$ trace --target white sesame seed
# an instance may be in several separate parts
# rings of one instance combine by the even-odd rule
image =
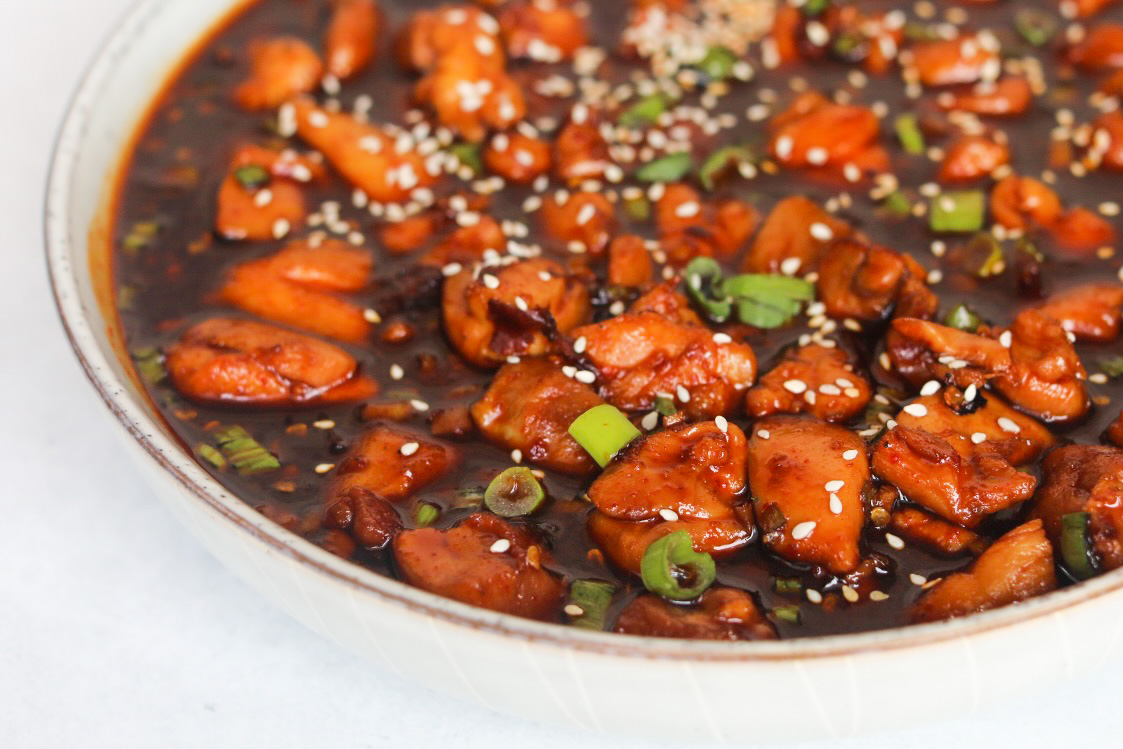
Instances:
[[[845,485],[845,480],[833,480],[825,483],[824,488],[828,493],[834,493],[840,491]]]
[[[574,342],[573,347],[574,353],[581,354],[585,352],[587,345],[587,340],[585,336],[581,336]]]
[[[508,539],[502,538],[497,540],[491,545],[490,550],[493,553],[501,554],[507,552],[511,547],[511,543]]]
[[[819,392],[825,395],[834,396],[838,396],[842,394],[842,390],[836,385],[830,383],[826,383],[819,386]]]
[[[520,449],[516,448],[511,451],[510,456],[512,461],[516,464],[520,464],[523,459],[523,454]]]
[[[586,224],[594,218],[596,213],[596,209],[594,205],[590,203],[586,203],[579,211],[577,217],[577,224],[582,226]]]
[[[646,431],[653,431],[658,424],[660,414],[656,411],[651,411],[644,416],[641,420],[641,427]]]
[[[873,590],[869,595],[869,599],[872,601],[879,602],[887,600],[889,598],[888,594],[878,590]]]
[[[851,603],[857,603],[860,599],[858,592],[852,587],[848,585],[843,585],[840,589],[845,600]]]
[[[817,524],[815,521],[805,521],[794,526],[791,532],[791,537],[795,540],[801,540],[806,538],[812,534]]]
[[[793,276],[798,272],[802,263],[801,259],[797,257],[792,257],[786,258],[780,263],[780,270],[784,275]]]
[[[410,404],[414,409],[420,412],[426,412],[430,410],[430,405],[426,402],[422,400],[418,399],[411,399]]]
[[[783,387],[790,392],[797,395],[801,394],[807,390],[807,386],[804,381],[796,379],[792,379],[784,382]]]
[[[1007,417],[1000,417],[997,421],[998,426],[1004,431],[1009,433],[1016,434],[1020,433],[1021,427],[1016,423]]]
[[[904,541],[899,537],[891,533],[886,533],[885,536],[886,541],[890,547],[896,550],[902,550],[905,546]]]
[[[407,457],[416,454],[420,447],[419,442],[410,442],[402,445],[400,449],[400,454]]]
[[[980,432],[976,432],[971,435],[971,440],[973,444],[980,444],[986,441],[987,437],[986,433]]]
[[[927,578],[922,575],[915,573],[910,573],[909,578],[911,582],[915,585],[919,586],[923,586],[927,582]]]
[[[324,419],[313,422],[313,427],[323,430],[327,430],[332,429],[336,426],[336,422],[332,420],[328,419]]]
[[[272,234],[275,239],[282,239],[290,233],[291,225],[289,221],[282,218],[275,221],[272,227]]]
[[[446,277],[451,277],[456,275],[463,270],[461,263],[451,262],[442,267],[442,275]]]
[[[732,337],[727,334],[723,333],[715,333],[712,338],[713,342],[717,344],[722,345],[732,343]]]
[[[689,201],[678,205],[675,211],[675,215],[680,218],[688,218],[696,216],[700,213],[700,205],[695,201]]]
[[[1000,344],[1006,348],[1010,348],[1012,344],[1012,335],[1011,331],[1004,331],[999,337]]]
[[[843,459],[848,461],[853,460],[858,457],[859,451],[855,449],[845,451],[842,455]]]
[[[792,138],[788,136],[782,136],[775,141],[775,152],[777,157],[782,160],[787,160],[790,156],[794,147],[794,143]]]
[[[761,439],[766,440],[770,439],[770,434],[769,430],[762,429],[757,431],[757,436]]]
[[[921,418],[927,415],[928,409],[923,404],[917,403],[913,403],[905,406],[903,409],[904,412],[914,417]]]
[[[942,387],[941,383],[935,380],[930,380],[924,384],[920,391],[921,396],[930,396],[939,392]]]
[[[690,394],[686,387],[680,384],[676,386],[675,394],[679,401],[683,403],[688,403],[690,400]]]
[[[859,389],[855,387],[846,387],[843,392],[847,397],[852,398],[856,398],[860,397],[861,393]]]
[[[592,384],[597,379],[593,372],[586,370],[580,370],[575,373],[574,378],[579,382],[586,384]]]
[[[814,604],[818,604],[822,603],[823,598],[821,593],[817,590],[809,588],[805,591],[806,598]]]
[[[381,316],[375,309],[367,308],[363,310],[364,320],[372,324],[377,324],[382,322]]]
[[[662,519],[668,522],[675,522],[679,520],[679,515],[674,511],[670,509],[664,508],[659,511],[659,514]]]
[[[1102,373],[1094,373],[1088,377],[1089,381],[1095,384],[1105,384],[1108,382],[1108,378],[1106,374]]]
[[[489,274],[483,274],[481,279],[485,287],[493,290],[498,288],[500,284],[499,280],[496,276]]]
[[[329,463],[322,463],[314,466],[314,471],[318,474],[324,474],[329,472],[335,468],[335,464]]]
[[[584,615],[584,609],[578,605],[570,603],[564,607],[564,611],[568,616],[575,617],[579,617]]]

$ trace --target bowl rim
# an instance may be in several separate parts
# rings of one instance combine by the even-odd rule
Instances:
[[[53,148],[47,181],[44,222],[47,267],[51,290],[64,331],[89,382],[112,415],[139,445],[144,454],[194,499],[236,525],[247,537],[353,591],[454,626],[519,640],[620,657],[720,663],[786,661],[840,657],[929,646],[954,641],[1046,617],[1095,600],[1123,588],[1123,569],[1010,606],[951,620],[872,631],[772,641],[722,642],[666,639],[590,631],[493,612],[429,593],[339,558],[263,517],[206,473],[178,442],[165,433],[147,405],[129,394],[124,382],[115,375],[94,333],[96,323],[114,326],[115,320],[103,319],[99,308],[87,315],[82,303],[76,272],[89,272],[90,240],[72,242],[69,230],[70,200],[82,138],[88,127],[91,111],[134,40],[169,2],[165,0],[136,0],[98,49],[71,98]],[[165,83],[200,40],[193,38],[170,59],[160,61],[167,71]],[[113,179],[102,182],[116,188],[128,154],[116,154]],[[251,0],[229,0],[230,18]],[[138,132],[143,122],[122,122],[130,137]]]

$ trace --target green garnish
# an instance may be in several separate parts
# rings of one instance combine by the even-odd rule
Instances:
[[[911,215],[912,209],[912,205],[906,195],[900,191],[894,191],[887,196],[883,204],[887,211],[895,216],[903,218]]]
[[[219,450],[208,444],[202,443],[197,446],[197,451],[200,457],[210,463],[216,468],[220,470],[224,468],[227,464],[227,460]]]
[[[641,99],[622,112],[618,118],[618,123],[624,127],[635,128],[655,123],[674,101],[669,95],[660,92],[652,94]]]
[[[978,263],[973,272],[977,277],[986,278],[999,274],[1005,270],[1005,259],[1002,247],[996,238],[988,232],[979,232],[970,239],[964,248],[965,257],[973,264]]]
[[[129,284],[120,284],[116,297],[118,310],[128,311],[133,310],[139,290],[136,286]]]
[[[936,232],[957,232],[962,233],[979,231],[983,225],[986,207],[986,198],[981,190],[950,192],[942,194],[932,200],[930,208],[930,228]]]
[[[693,168],[693,159],[687,151],[667,155],[647,163],[636,172],[636,179],[645,182],[674,182],[684,177]]]
[[[919,22],[909,21],[904,25],[903,30],[905,38],[911,41],[936,41],[942,38],[939,25],[933,24],[927,24]]]
[[[727,48],[721,45],[710,47],[701,61],[697,64],[697,68],[712,81],[719,81],[727,79],[732,75],[733,67],[737,61],[737,56]]]
[[[422,503],[417,506],[414,515],[415,526],[419,528],[424,528],[433,524],[439,516],[439,509],[434,505],[427,503]]]
[[[801,6],[801,11],[805,17],[815,17],[821,14],[830,5],[830,0],[808,0]]]
[[[624,209],[629,218],[637,222],[642,222],[650,219],[651,207],[650,203],[644,196],[639,198],[627,199],[624,202]]]
[[[1090,518],[1090,514],[1086,512],[1075,512],[1063,515],[1061,519],[1061,556],[1068,571],[1078,580],[1085,580],[1095,575],[1098,566],[1088,540],[1087,532]]]
[[[949,327],[965,332],[974,333],[983,323],[980,317],[968,307],[962,303],[952,308],[947,314],[944,319],[944,324]]]
[[[744,163],[750,163],[754,161],[755,157],[752,151],[742,146],[726,146],[715,151],[706,158],[699,170],[698,177],[703,187],[708,191],[712,191],[715,187],[715,180],[719,177],[730,167]]]
[[[858,31],[847,30],[843,30],[836,37],[832,43],[832,49],[835,54],[843,60],[854,61],[856,57],[868,43],[866,37]]]
[[[797,578],[778,577],[774,579],[773,587],[774,591],[780,594],[789,594],[798,595],[802,593],[803,589],[802,582]]]
[[[724,278],[720,266],[711,258],[700,257],[693,260],[687,267],[685,273],[687,292],[713,322],[724,322],[735,307],[739,321],[745,324],[767,329],[780,327],[790,321],[801,310],[803,302],[813,300],[814,286],[804,280],[781,275],[745,274]]]
[[[466,167],[474,174],[482,173],[483,165],[481,157],[481,150],[479,144],[469,143],[455,143],[448,148],[448,152],[456,158],[462,166]]]
[[[677,411],[673,400],[664,396],[657,396],[655,399],[654,406],[655,410],[661,415],[665,417],[674,415]]]
[[[694,302],[701,307],[711,321],[720,323],[728,319],[732,309],[732,302],[722,291],[723,272],[719,264],[710,257],[698,257],[690,262],[686,268],[685,275],[687,293]]]
[[[616,454],[641,434],[622,411],[609,404],[601,404],[586,411],[570,424],[568,432],[594,459],[602,468],[608,465]]]
[[[1030,44],[1037,47],[1045,46],[1055,35],[1059,27],[1057,20],[1052,16],[1040,10],[1025,8],[1016,11],[1014,17],[1014,26],[1023,39]]]
[[[131,355],[134,361],[137,371],[148,385],[156,385],[165,379],[167,374],[162,353],[156,347],[142,347],[131,350]]]
[[[280,462],[242,427],[233,425],[215,431],[214,438],[218,448],[229,462],[241,475],[255,475],[280,468]]]
[[[151,245],[159,233],[161,227],[158,220],[145,220],[134,223],[122,241],[123,249],[130,254],[134,254],[138,251]]]
[[[491,481],[484,493],[484,504],[492,512],[502,517],[518,517],[531,514],[541,506],[545,499],[545,491],[530,469],[522,466],[516,466],[504,470]]]
[[[244,188],[248,190],[255,190],[263,187],[269,184],[271,180],[271,175],[266,169],[259,165],[252,164],[239,167],[234,170],[233,175],[237,182]]]
[[[1101,359],[1099,363],[1100,370],[1109,377],[1114,378],[1123,377],[1123,356],[1116,356],[1104,359]]]
[[[691,600],[696,598],[712,585],[716,577],[716,565],[708,553],[694,551],[691,535],[681,529],[660,538],[648,545],[641,562],[641,577],[646,588],[651,592],[672,600]]]
[[[771,610],[772,615],[777,619],[792,624],[799,624],[801,621],[801,613],[799,605],[788,605],[776,607]]]
[[[916,155],[924,155],[926,148],[925,139],[920,129],[917,118],[913,113],[903,113],[896,118],[894,124],[895,130],[903,148],[908,153]]]
[[[1015,250],[1020,253],[1023,253],[1038,263],[1044,262],[1046,259],[1044,254],[1033,241],[1025,237],[1020,237],[1015,246]]]
[[[569,622],[572,626],[599,631],[604,630],[607,610],[617,587],[607,582],[591,580],[576,580],[571,584],[567,604],[579,607],[584,612],[575,616],[571,614]]]

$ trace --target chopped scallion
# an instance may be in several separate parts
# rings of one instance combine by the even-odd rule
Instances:
[[[930,228],[936,232],[956,232],[963,233],[979,231],[983,225],[986,208],[986,198],[981,190],[942,193],[933,199],[930,208]]]
[[[1123,356],[1116,356],[1099,360],[1099,367],[1101,371],[1109,377],[1114,378],[1118,378],[1123,377]]]
[[[607,582],[592,580],[576,580],[571,584],[567,604],[576,605],[583,613],[569,617],[571,626],[599,631],[604,629],[607,612],[616,588],[613,584]]]
[[[457,158],[461,165],[466,167],[474,174],[479,174],[483,169],[480,146],[473,143],[455,143],[449,147],[448,152],[452,155]]]
[[[252,475],[266,472],[280,468],[280,462],[242,427],[235,425],[217,430],[214,434],[216,444],[230,464],[242,475]]]
[[[266,169],[259,165],[253,164],[238,167],[234,170],[233,175],[237,182],[244,188],[248,190],[255,190],[263,187],[269,184],[271,180],[271,175]]]
[[[427,503],[422,503],[417,506],[414,515],[415,525],[419,528],[427,527],[433,524],[439,516],[439,509],[434,505]]]
[[[622,112],[618,118],[619,124],[625,127],[634,128],[655,123],[673,101],[666,93],[655,93],[641,99]]]
[[[1041,10],[1029,8],[1015,10],[1014,21],[1015,28],[1025,41],[1036,47],[1042,47],[1049,43],[1058,30],[1059,26],[1057,19],[1053,16]]]
[[[1085,580],[1095,575],[1097,570],[1097,564],[1089,544],[1087,532],[1090,518],[1090,514],[1086,512],[1076,512],[1063,515],[1061,519],[1061,556],[1067,570],[1078,580]]]
[[[224,468],[227,464],[227,460],[219,450],[208,444],[202,443],[197,446],[197,451],[199,456],[211,464],[216,468],[220,470]]]
[[[622,411],[609,404],[601,404],[586,411],[569,426],[568,432],[594,459],[602,468],[608,465],[616,454],[641,434]]]
[[[625,212],[631,220],[638,222],[642,222],[650,219],[651,207],[649,201],[644,197],[638,197],[640,198],[626,199],[623,204]]]
[[[163,356],[159,349],[152,347],[143,347],[135,349],[131,352],[137,371],[148,385],[155,385],[164,380],[167,375],[163,361]]]
[[[890,213],[895,216],[904,218],[912,214],[912,205],[907,196],[903,193],[899,191],[894,191],[887,196],[883,204],[886,210]]]
[[[691,154],[684,152],[667,155],[647,163],[636,172],[636,178],[644,182],[673,182],[679,180],[691,171],[693,164]]]
[[[979,232],[969,241],[964,249],[966,257],[973,267],[975,275],[981,278],[987,278],[999,274],[1005,270],[1005,259],[1002,247],[996,238],[990,232]]]
[[[122,244],[125,251],[132,254],[151,245],[161,230],[160,222],[155,220],[136,221],[124,238]]]
[[[792,624],[799,624],[801,621],[801,611],[799,605],[788,605],[776,607],[771,610],[772,615],[777,619],[784,622]]]
[[[723,46],[711,46],[696,67],[712,81],[723,81],[732,75],[733,67],[737,61],[737,56],[729,49]]]
[[[803,589],[802,583],[799,578],[778,577],[774,579],[773,588],[775,592],[782,594],[798,595],[802,593]]]
[[[708,191],[714,190],[716,180],[729,168],[740,164],[753,162],[755,157],[752,151],[742,146],[726,146],[715,151],[706,158],[699,170],[698,177],[703,187]]]
[[[641,577],[646,588],[651,592],[672,600],[691,600],[696,598],[712,585],[716,577],[716,565],[708,553],[694,551],[692,538],[688,532],[680,530],[659,538],[648,546],[641,561]]]
[[[952,308],[947,314],[944,319],[944,324],[949,327],[965,332],[974,333],[982,324],[981,318],[967,306],[963,304],[959,304]]]
[[[723,272],[719,264],[710,257],[698,257],[690,262],[685,271],[687,294],[700,306],[711,321],[720,323],[727,320],[732,310],[732,302],[720,289],[723,276]]]
[[[655,410],[661,415],[665,417],[674,415],[677,411],[673,399],[662,396],[657,396],[655,399],[654,406]]]
[[[545,499],[545,491],[530,469],[522,466],[516,466],[504,470],[492,480],[485,491],[484,498],[484,505],[494,513],[502,517],[517,517],[531,514],[541,506]]]
[[[904,150],[908,153],[916,155],[924,155],[926,148],[925,139],[920,129],[917,117],[911,113],[905,113],[898,116],[894,123],[896,133]]]

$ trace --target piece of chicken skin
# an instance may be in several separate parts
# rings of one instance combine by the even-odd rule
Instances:
[[[872,389],[864,376],[855,372],[848,355],[837,347],[829,348],[814,343],[788,350],[774,368],[760,378],[759,382],[747,392],[746,409],[750,417],[759,418],[779,414],[798,414],[807,412],[822,420],[832,422],[846,422],[863,412],[872,396]],[[798,394],[793,389],[805,388]]]
[[[424,487],[440,478],[457,464],[460,455],[454,447],[420,436],[401,428],[379,424],[365,433],[344,459],[338,464],[329,493],[329,507],[339,498],[346,497],[356,486],[390,502],[397,502],[407,499]],[[415,449],[402,449],[408,445],[417,445]]]
[[[1052,295],[1043,303],[1036,307],[1039,312],[1061,322],[1062,327],[1073,334],[1078,341],[1108,342],[1118,337],[1123,311],[1123,284],[1095,282],[1078,285]]]
[[[642,636],[687,639],[740,641],[777,639],[775,629],[762,613],[749,593],[738,589],[717,586],[705,592],[696,603],[688,607],[669,603],[657,595],[641,594],[625,607],[617,617],[613,630],[618,633]]]

